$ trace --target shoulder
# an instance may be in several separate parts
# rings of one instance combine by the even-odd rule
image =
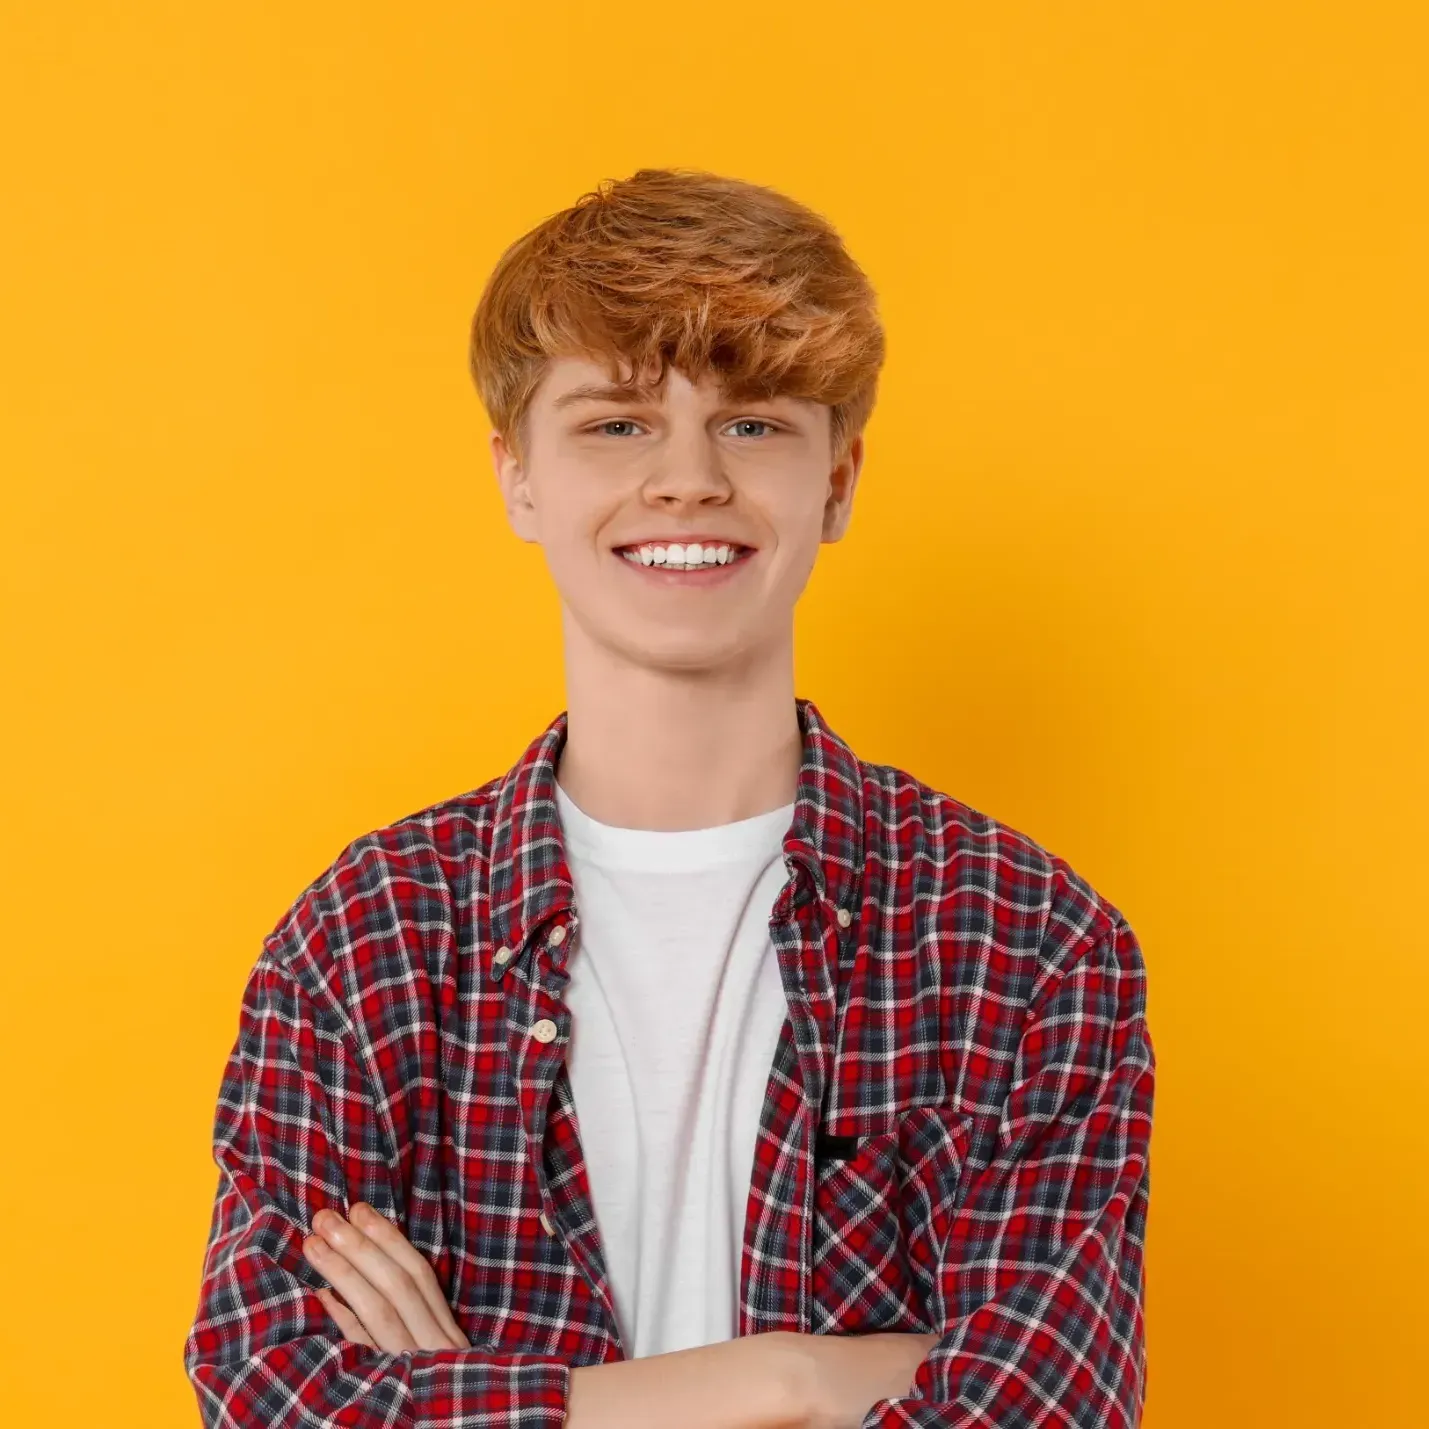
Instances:
[[[1025,963],[1025,976],[1034,985],[1097,947],[1108,946],[1139,964],[1140,951],[1121,908],[1067,860],[1025,831],[923,781],[902,768],[861,761],[864,779],[865,856],[889,871],[889,893],[906,898],[917,922],[931,932],[950,932],[962,947],[980,947],[989,955]]]
[[[456,932],[487,850],[495,781],[429,805],[354,838],[298,895],[263,940],[263,957],[286,970],[323,1010],[345,1024],[366,1016],[361,1004],[370,999],[382,1001],[431,980],[433,960],[453,954]]]

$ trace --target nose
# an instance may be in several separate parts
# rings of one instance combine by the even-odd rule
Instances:
[[[671,429],[666,441],[659,444],[654,455],[653,466],[645,484],[647,496],[675,498],[693,502],[730,494],[731,486],[716,436],[696,423],[686,427]]]

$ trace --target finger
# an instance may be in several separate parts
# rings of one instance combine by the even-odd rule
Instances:
[[[379,1289],[375,1287],[336,1249],[321,1234],[305,1238],[303,1246],[305,1257],[341,1296],[376,1342],[376,1347],[388,1352],[399,1353],[420,1349],[401,1314]]]
[[[390,1258],[403,1268],[414,1282],[433,1316],[459,1348],[469,1348],[469,1343],[456,1322],[434,1269],[428,1260],[407,1239],[396,1225],[367,1204],[359,1202],[353,1205],[350,1215],[351,1221]]]
[[[316,1293],[345,1339],[367,1345],[374,1348],[380,1348],[368,1335],[365,1328],[355,1314],[340,1302],[331,1290],[321,1287]]]
[[[416,1284],[404,1267],[390,1257],[361,1230],[328,1209],[314,1218],[314,1227],[328,1243],[336,1248],[370,1286],[381,1294],[400,1317],[418,1349],[458,1348],[429,1309]],[[360,1305],[345,1297],[368,1326],[375,1329]]]

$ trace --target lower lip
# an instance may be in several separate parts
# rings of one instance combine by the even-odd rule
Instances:
[[[720,585],[732,580],[745,565],[749,564],[756,552],[750,549],[737,560],[721,565],[716,564],[692,571],[673,570],[659,564],[646,565],[642,562],[631,560],[618,552],[612,552],[614,558],[633,573],[656,585],[671,587],[689,586],[702,587]]]

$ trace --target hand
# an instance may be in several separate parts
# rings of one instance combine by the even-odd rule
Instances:
[[[314,1233],[303,1241],[304,1258],[334,1287],[316,1291],[344,1338],[389,1352],[470,1347],[454,1320],[432,1266],[396,1227],[365,1203],[354,1203],[347,1220],[328,1207],[314,1215]]]
[[[793,1335],[796,1351],[804,1361],[803,1379],[807,1389],[805,1429],[858,1429],[871,1407],[881,1399],[909,1395],[918,1367],[941,1336],[935,1333],[878,1332],[860,1335]]]

